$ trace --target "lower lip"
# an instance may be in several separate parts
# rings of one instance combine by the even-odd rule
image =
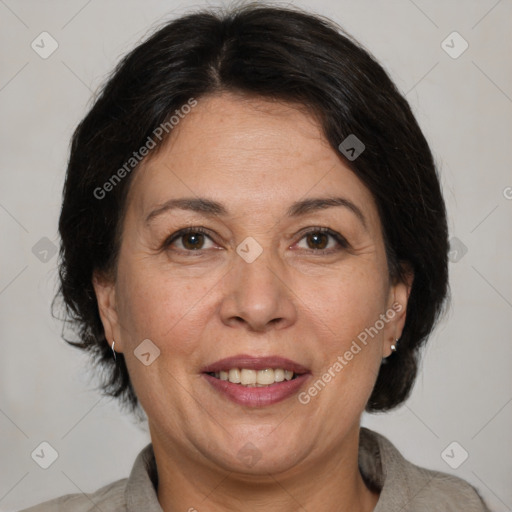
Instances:
[[[297,393],[299,389],[307,379],[309,374],[303,374],[289,381],[285,381],[264,387],[248,387],[222,380],[207,374],[202,374],[211,385],[218,391],[232,401],[238,404],[251,407],[263,407],[277,403]]]

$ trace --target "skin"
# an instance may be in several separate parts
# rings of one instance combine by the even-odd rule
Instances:
[[[293,511],[300,510],[372,511],[379,497],[365,486],[357,466],[360,420],[383,359],[391,354],[391,345],[402,333],[411,281],[394,283],[389,277],[380,220],[372,194],[328,144],[314,118],[294,106],[228,93],[200,98],[196,107],[176,126],[167,142],[138,169],[130,188],[117,269],[113,277],[95,274],[94,283],[106,337],[125,358],[135,390],[147,416],[159,474],[158,497],[163,510],[254,511]],[[362,331],[398,302],[403,308],[306,406],[299,402],[296,395],[267,407],[251,408],[235,404],[216,391],[201,375],[201,368],[220,359],[243,353],[259,356],[278,355],[294,360],[311,370],[305,390],[343,355]],[[175,209],[146,220],[147,216],[169,199],[199,196],[221,202],[230,214],[222,216]],[[364,215],[366,227],[348,207],[329,207],[292,218],[285,213],[293,202],[307,198],[342,196],[357,206]],[[150,339],[160,349],[160,357],[146,367],[133,354],[143,339]],[[264,251],[254,262],[248,264],[235,250],[246,237],[253,237]],[[209,234],[199,241],[186,235],[165,246],[168,236],[187,226],[207,228]],[[350,246],[342,247],[332,236],[305,236],[306,229],[326,227],[344,236]],[[262,457],[250,468],[236,454],[250,441]]]

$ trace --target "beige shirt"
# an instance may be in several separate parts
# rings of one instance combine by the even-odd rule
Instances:
[[[363,427],[360,434],[359,463],[361,473],[369,487],[380,490],[380,498],[373,512],[490,512],[473,487],[461,479],[441,472],[424,469],[406,461],[389,440],[383,436]],[[158,480],[152,444],[148,444],[137,456],[129,477],[110,484],[91,494],[79,494],[67,495],[24,510],[23,512],[122,512],[162,512],[157,497],[156,491]],[[189,510],[194,510],[192,503]],[[208,508],[203,506],[201,510]]]

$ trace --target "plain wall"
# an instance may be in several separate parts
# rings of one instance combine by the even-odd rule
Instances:
[[[423,357],[423,367],[410,400],[395,412],[364,417],[364,424],[388,436],[411,462],[461,476],[476,486],[494,511],[512,510],[512,274],[510,266],[512,243],[512,70],[510,66],[512,3],[507,0],[411,1],[311,0],[292,3],[314,10],[337,21],[380,60],[410,102],[431,146],[438,164],[449,213],[449,230],[466,248],[450,263],[452,303],[449,313],[432,336]],[[56,256],[50,250],[58,243],[57,224],[70,135],[90,104],[92,95],[122,55],[129,51],[152,27],[187,10],[215,2],[113,0],[102,2],[81,0],[44,2],[7,0],[0,2],[0,127],[0,225],[1,229],[0,272],[0,511],[16,510],[66,493],[90,492],[109,482],[127,476],[137,452],[150,441],[146,429],[122,413],[114,402],[101,398],[87,372],[87,358],[61,340],[61,324],[50,316],[50,304],[56,288]],[[48,441],[60,453],[56,462],[44,471],[29,456],[42,441]],[[457,470],[447,466],[440,453],[455,440],[470,454]],[[455,30],[469,43],[469,48],[455,60],[444,51],[440,43]],[[51,56],[44,60],[30,46],[42,31],[50,33],[60,46]]]

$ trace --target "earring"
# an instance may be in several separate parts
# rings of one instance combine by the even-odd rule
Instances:
[[[396,338],[394,344],[392,344],[390,348],[393,353],[397,351],[397,345],[399,340],[400,339]]]
[[[111,347],[112,349],[114,360],[116,360],[116,353],[114,348],[115,342],[115,340],[113,340],[112,347]]]

